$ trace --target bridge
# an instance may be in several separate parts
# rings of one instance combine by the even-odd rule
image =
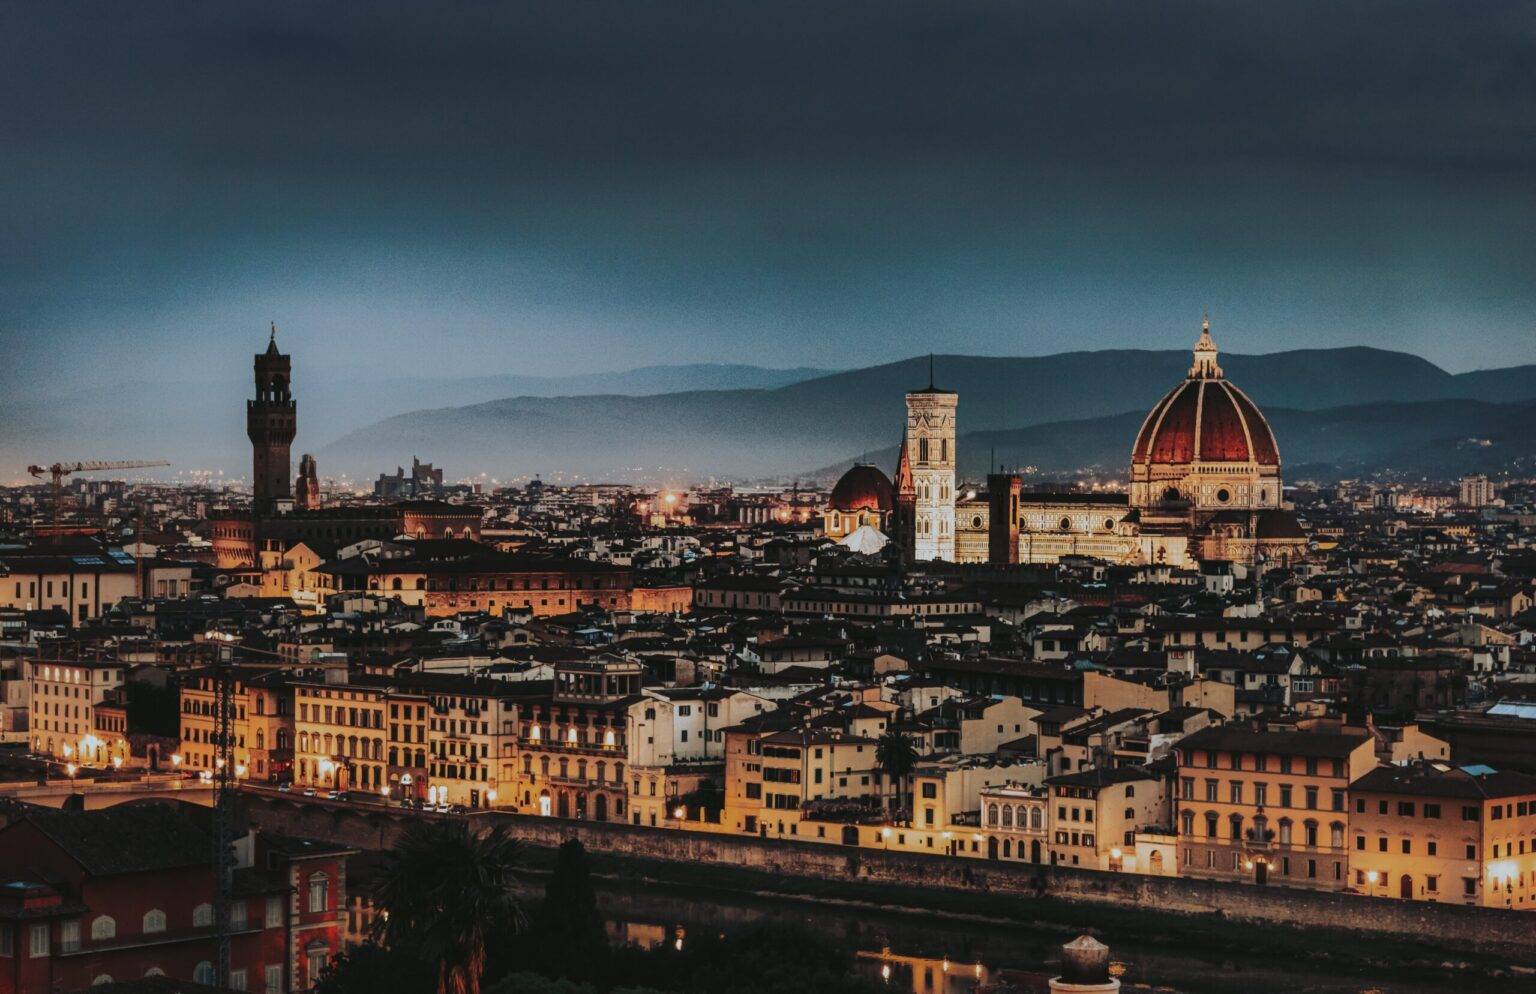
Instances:
[[[26,781],[0,782],[0,799],[12,799],[42,806],[60,808],[71,795],[78,794],[83,797],[85,810],[96,810],[128,801],[157,799],[182,801],[212,807],[214,789],[212,784],[176,775],[164,774],[132,779],[97,780],[86,778],[49,778],[46,782]]]

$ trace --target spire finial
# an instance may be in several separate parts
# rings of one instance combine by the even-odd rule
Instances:
[[[1217,362],[1218,351],[1210,334],[1210,323],[1208,313],[1203,317],[1201,333],[1194,349],[1194,361],[1189,374],[1191,378],[1221,378],[1222,372]]]
[[[269,343],[275,344],[275,331],[276,333],[275,321],[270,322],[270,334]]]

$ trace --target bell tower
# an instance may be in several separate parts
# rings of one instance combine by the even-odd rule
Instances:
[[[938,388],[933,384],[933,362],[930,356],[930,382],[927,388],[906,394],[907,426],[904,445],[910,461],[912,485],[915,492],[912,527],[914,558],[919,561],[934,560],[955,561],[956,414],[958,394]]]
[[[266,351],[254,357],[255,398],[247,403],[247,432],[253,448],[253,471],[252,476],[255,514],[262,517],[281,509],[292,500],[290,446],[296,434],[296,405],[290,390],[291,364],[289,355],[279,352],[275,342],[275,323]]]

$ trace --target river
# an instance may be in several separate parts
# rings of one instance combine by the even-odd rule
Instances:
[[[724,932],[763,922],[795,923],[816,930],[843,946],[871,976],[884,978],[895,994],[968,994],[1000,984],[1044,994],[1060,945],[1076,936],[1080,928],[1051,924],[1023,925],[912,910],[888,909],[791,898],[767,897],[663,884],[602,879],[597,882],[599,901],[614,941],[644,945],[687,942],[690,935]],[[1102,932],[1096,937],[1110,945],[1114,969],[1125,989],[1187,994],[1275,991],[1290,994],[1463,994],[1468,991],[1536,990],[1536,977],[1440,968],[1441,957],[1413,964],[1398,960],[1387,950],[1373,963],[1370,950],[1358,950],[1344,963],[1322,946],[1315,957],[1268,951],[1266,930],[1254,926],[1249,940],[1214,951],[1199,945],[1181,947],[1151,933],[1139,939]]]

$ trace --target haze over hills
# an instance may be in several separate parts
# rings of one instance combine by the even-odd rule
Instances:
[[[822,376],[770,389],[699,390],[650,396],[520,397],[405,413],[346,434],[319,451],[323,472],[367,473],[416,453],[464,474],[476,469],[502,479],[531,475],[678,483],[711,477],[741,478],[800,475],[894,445],[903,429],[905,391],[927,384],[929,359],[918,357],[899,362]],[[1129,428],[1087,427],[1084,432],[1106,432],[1103,449],[1083,448],[1083,463],[1094,450],[1109,458],[1111,439],[1123,457],[1143,413],[1185,375],[1190,359],[1187,351],[1114,350],[1029,357],[938,356],[934,363],[937,385],[959,391],[961,434],[1123,416]],[[1416,356],[1368,347],[1221,356],[1227,375],[1267,410],[1316,411],[1386,402],[1413,403],[1462,398],[1496,402],[1536,398],[1536,366],[1453,375]],[[1285,459],[1331,463],[1353,457],[1340,432],[1338,448],[1290,449],[1284,424],[1275,424]],[[1038,462],[1020,453],[1017,462]]]
[[[24,383],[0,398],[0,453],[7,459],[0,480],[25,479],[24,467],[30,462],[66,459],[164,457],[180,468],[214,468],[240,475],[249,471],[244,402],[251,389],[248,356],[235,356],[230,367],[197,379],[166,382],[143,380],[105,385],[99,390],[74,392],[62,399],[50,383]],[[829,373],[812,367],[776,369],[740,364],[655,365],[620,371],[561,376],[495,374],[467,377],[421,375],[382,377],[313,369],[296,353],[294,384],[299,403],[299,435],[294,452],[307,451],[342,434],[389,416],[425,408],[478,403],[506,397],[580,396],[607,393],[640,396],[690,389],[770,389]],[[410,459],[411,451],[394,452],[383,464],[363,466],[370,474]],[[123,404],[124,390],[155,401],[147,404]],[[455,467],[468,473],[469,464]]]

